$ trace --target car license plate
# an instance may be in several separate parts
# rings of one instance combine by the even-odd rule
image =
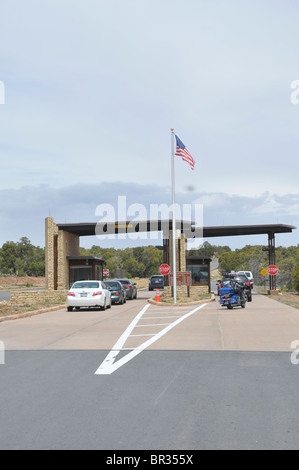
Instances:
[[[80,296],[83,297],[87,297],[87,293],[81,293]]]

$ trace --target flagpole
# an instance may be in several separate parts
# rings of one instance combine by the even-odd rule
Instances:
[[[173,293],[174,303],[178,302],[177,301],[176,290],[176,231],[175,208],[175,183],[174,150],[174,140],[175,136],[173,127],[171,130],[171,152],[172,156],[171,161],[171,169],[172,191],[172,240],[173,262]]]

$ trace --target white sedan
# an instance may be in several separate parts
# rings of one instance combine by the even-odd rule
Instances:
[[[97,280],[89,280],[85,281],[78,281],[74,283],[68,293],[67,298],[67,310],[72,312],[73,308],[80,309],[80,307],[84,308],[93,307],[98,307],[102,310],[105,310],[107,308],[111,308],[112,303],[111,298],[111,293],[101,281]]]

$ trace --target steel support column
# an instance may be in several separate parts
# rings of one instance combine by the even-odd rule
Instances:
[[[268,242],[269,262],[269,266],[271,265],[275,265],[275,236],[274,232],[269,232],[268,235]],[[270,290],[272,290],[276,289],[276,275],[269,275],[269,286]]]

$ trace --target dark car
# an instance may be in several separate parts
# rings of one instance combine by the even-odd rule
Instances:
[[[217,281],[218,294],[219,296],[219,289],[223,287],[229,286],[231,283],[231,281],[234,281],[241,285],[244,289],[244,291],[247,297],[247,299],[250,303],[252,300],[252,295],[250,281],[246,275],[235,273],[225,273],[222,280]]]
[[[250,303],[252,300],[252,295],[250,281],[246,275],[244,275],[236,273],[226,273],[221,281],[217,281],[218,293],[219,296],[219,289],[223,287],[225,287],[231,285],[231,282],[237,282],[243,288],[248,300]]]
[[[244,291],[247,297],[247,299],[250,303],[252,301],[252,297],[251,286],[250,281],[246,275],[236,274],[235,274],[232,279],[233,282],[236,282],[244,288]]]
[[[111,293],[111,300],[113,304],[116,303],[122,304],[126,302],[126,291],[122,284],[117,280],[112,280],[108,281],[103,281],[103,283]]]
[[[126,294],[126,298],[130,300],[138,298],[137,297],[137,290],[136,283],[134,283],[130,280],[125,278],[123,279],[117,279],[123,286],[125,288]]]
[[[162,275],[152,275],[150,279],[149,280],[149,291],[151,291],[155,289],[163,289],[164,287],[164,276]]]

